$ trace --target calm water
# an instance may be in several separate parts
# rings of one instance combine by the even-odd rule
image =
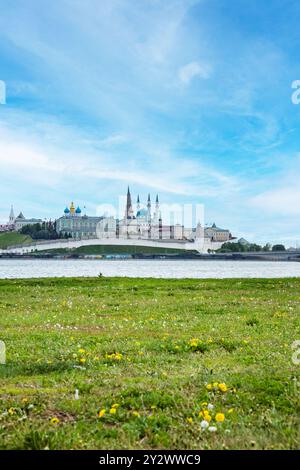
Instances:
[[[300,262],[276,262],[254,261],[225,261],[203,260],[101,260],[27,260],[0,260],[0,278],[16,278],[49,277],[97,276],[100,272],[105,276],[151,277],[160,278],[231,278],[238,277],[245,278],[258,277],[262,278],[281,277],[300,277]]]

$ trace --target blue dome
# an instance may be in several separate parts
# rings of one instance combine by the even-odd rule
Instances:
[[[70,213],[70,211],[68,207],[66,207],[64,211],[65,215],[66,214]]]
[[[137,217],[146,217],[148,213],[146,209],[142,209],[137,212]]]
[[[80,214],[81,212],[81,210],[79,206],[78,206],[75,212],[77,213],[75,214]]]

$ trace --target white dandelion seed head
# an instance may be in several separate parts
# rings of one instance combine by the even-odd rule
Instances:
[[[217,427],[215,426],[209,426],[208,429],[210,432],[216,432],[217,431]]]
[[[208,421],[204,420],[202,420],[200,424],[202,430],[204,430],[208,428],[209,426],[209,425]]]

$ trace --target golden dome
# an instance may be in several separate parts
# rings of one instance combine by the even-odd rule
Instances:
[[[75,213],[75,207],[73,202],[71,202],[70,209],[70,213],[73,214]]]

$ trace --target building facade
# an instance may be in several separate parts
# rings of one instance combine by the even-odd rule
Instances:
[[[63,216],[56,220],[56,229],[57,233],[67,237],[78,238],[97,238],[97,225],[104,217],[95,217],[87,216],[86,214],[82,215],[82,212],[79,206],[75,209],[74,203],[72,202],[69,207],[65,208]]]
[[[38,219],[32,218],[29,219],[24,216],[22,212],[21,211],[17,217],[15,217],[14,212],[13,206],[11,206],[8,223],[2,226],[2,231],[20,231],[24,226],[29,225],[40,224],[42,223],[42,219]]]
[[[224,242],[224,243],[232,239],[233,239],[231,233],[228,229],[224,229],[217,227],[215,223],[210,227],[206,227],[205,230],[205,235],[206,237],[211,239],[211,241],[216,242]]]

